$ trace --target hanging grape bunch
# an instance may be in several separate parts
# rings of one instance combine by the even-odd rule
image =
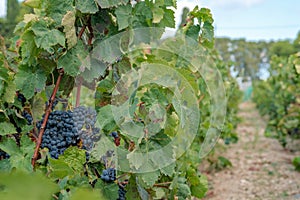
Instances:
[[[49,149],[49,152],[52,158],[58,158],[58,156],[64,152],[69,146],[76,146],[79,141],[79,137],[78,132],[74,124],[73,115],[74,114],[70,111],[55,111],[51,113],[50,113],[42,140],[41,148],[45,148],[45,147]],[[40,129],[42,124],[43,120],[42,120],[37,123],[37,128]]]
[[[100,130],[99,128],[95,127],[96,120],[97,114],[95,110],[91,108],[87,108],[83,106],[79,106],[74,109],[73,113],[73,117],[75,125],[79,133],[79,136],[82,142],[82,148],[87,150],[91,150],[94,144],[94,142],[99,141],[100,137],[98,134]]]
[[[27,121],[27,125],[31,125],[33,121],[33,119],[31,115],[30,116],[30,112],[29,114],[28,112],[24,110],[22,113],[22,115],[25,119]]]
[[[69,110],[67,111],[62,111],[56,110],[50,113],[45,129],[42,139],[41,148],[48,148],[51,157],[57,159],[59,155],[63,154],[66,149],[71,146],[76,146],[81,143],[83,145],[80,147],[86,150],[91,150],[95,142],[101,138],[97,135],[101,129],[95,127],[97,113],[91,108],[86,108],[81,106],[76,108],[75,108],[73,112]],[[37,123],[38,130],[40,131],[44,118]]]

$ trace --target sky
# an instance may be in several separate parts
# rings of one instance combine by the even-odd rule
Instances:
[[[272,40],[295,39],[300,28],[300,0],[178,0],[178,11],[182,10],[183,7],[188,7],[192,10],[197,4],[200,7],[208,7],[212,12],[214,20],[215,31],[215,35],[219,37],[244,38],[248,40]],[[181,12],[176,12],[176,18],[180,18]]]
[[[197,5],[211,9],[214,18],[215,34],[218,38],[219,37],[244,38],[248,40],[265,40],[269,41],[272,40],[295,39],[297,34],[300,29],[300,0],[178,0],[176,15],[177,23],[180,23],[182,7],[188,7],[192,9]],[[6,8],[6,0],[0,0],[0,16],[4,16]]]

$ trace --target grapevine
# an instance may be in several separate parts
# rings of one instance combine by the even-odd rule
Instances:
[[[300,123],[299,118],[300,109],[299,105],[300,99],[299,94],[299,69],[297,69],[297,64],[299,61],[299,53],[291,55],[287,58],[280,56],[273,56],[271,60],[270,75],[266,82],[256,82],[254,89],[254,100],[257,104],[257,106],[262,115],[268,115],[270,118],[265,134],[268,136],[277,138],[283,147],[287,147],[289,139],[300,139],[300,133],[299,129]]]
[[[0,171],[11,175],[13,181],[19,176],[37,180],[27,183],[34,188],[42,181],[44,187],[34,192],[41,199],[72,199],[82,195],[89,199],[183,199],[195,197],[203,198],[208,188],[206,177],[198,169],[202,157],[199,157],[199,145],[203,145],[200,156],[205,156],[212,149],[210,139],[215,144],[220,134],[230,143],[236,123],[236,107],[231,110],[225,102],[225,92],[227,92],[229,103],[234,104],[238,98],[234,93],[237,89],[237,84],[229,75],[228,66],[221,61],[214,49],[214,31],[212,14],[209,9],[196,7],[182,18],[185,26],[178,28],[176,36],[163,39],[163,34],[167,27],[175,28],[174,8],[178,7],[175,0],[141,1],[73,0],[26,0],[23,4],[33,9],[31,13],[25,14],[24,19],[17,24],[10,46],[6,46],[1,36],[0,69],[0,108],[1,129],[0,138]],[[4,185],[2,192],[11,199],[22,198],[10,192],[15,190]],[[214,132],[213,138],[206,139],[206,132]],[[224,87],[221,74],[227,83]],[[211,105],[219,103],[218,107]]]

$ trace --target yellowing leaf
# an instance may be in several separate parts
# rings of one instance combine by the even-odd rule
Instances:
[[[63,17],[62,22],[62,26],[64,26],[64,32],[66,36],[68,48],[69,49],[76,45],[77,43],[77,39],[75,27],[75,20],[76,20],[75,16],[75,12],[73,11],[68,11],[66,15]]]
[[[296,71],[299,75],[300,73],[300,65],[298,64],[299,65],[295,65]]]
[[[16,86],[14,82],[10,81],[10,83],[9,81],[5,90],[5,93],[3,97],[3,100],[9,103],[13,103],[14,101],[15,96]]]
[[[153,23],[158,23],[163,19],[164,15],[164,10],[162,8],[155,6],[156,7],[152,8],[153,18]]]
[[[24,16],[24,20],[22,20],[26,23],[29,23],[31,21],[38,18],[38,16],[34,14],[25,14]]]
[[[33,8],[39,8],[41,4],[41,1],[39,0],[26,0],[22,3],[25,5]]]

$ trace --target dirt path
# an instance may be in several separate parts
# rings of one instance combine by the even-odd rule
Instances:
[[[294,156],[300,155],[300,150],[292,153],[283,149],[277,140],[264,137],[264,130],[266,122],[260,116],[253,103],[241,103],[239,115],[242,119],[242,123],[238,126],[237,131],[239,136],[239,140],[237,144],[231,145],[224,152],[218,154],[227,158],[232,162],[233,167],[217,172],[207,174],[209,181],[211,184],[205,200],[291,200],[300,200],[300,173],[295,171],[291,161]]]

